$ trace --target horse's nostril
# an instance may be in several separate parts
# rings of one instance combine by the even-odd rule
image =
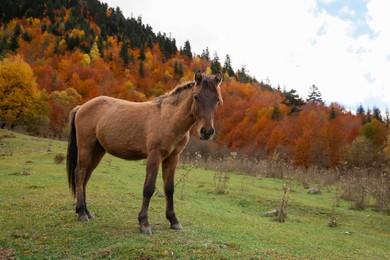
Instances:
[[[201,139],[206,140],[210,139],[214,134],[215,132],[214,128],[212,128],[209,130],[208,130],[204,127],[203,126],[200,130],[200,135]]]

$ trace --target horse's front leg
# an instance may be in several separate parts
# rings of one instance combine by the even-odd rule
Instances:
[[[164,160],[162,164],[163,177],[165,197],[166,199],[166,216],[169,221],[170,221],[171,227],[173,229],[177,230],[181,230],[183,229],[180,223],[175,214],[174,207],[173,197],[174,191],[174,178],[175,172],[179,157],[178,155],[173,155]]]
[[[150,200],[155,190],[156,179],[161,161],[161,154],[157,151],[152,151],[148,155],[146,167],[146,176],[144,184],[143,193],[143,200],[140,212],[139,213],[138,218],[140,226],[140,231],[144,234],[152,235],[152,234],[148,219],[148,211]]]

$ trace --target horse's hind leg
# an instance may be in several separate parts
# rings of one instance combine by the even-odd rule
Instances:
[[[88,211],[86,203],[86,186],[89,179],[93,171],[97,166],[101,160],[105,153],[104,151],[97,146],[95,146],[91,149],[79,149],[79,156],[77,169],[76,186],[76,199],[77,197],[76,211],[78,214],[80,221],[85,222],[89,221],[89,219],[93,218],[93,215]]]

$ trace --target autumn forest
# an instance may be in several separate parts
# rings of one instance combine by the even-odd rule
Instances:
[[[206,73],[224,72],[224,82],[221,89],[225,104],[218,108],[216,125],[217,135],[214,139],[215,147],[253,157],[271,158],[290,162],[296,165],[306,167],[315,166],[327,168],[342,166],[355,167],[385,164],[390,158],[389,112],[361,106],[353,114],[337,103],[326,105],[322,99],[320,90],[314,85],[308,87],[308,97],[300,97],[294,89],[283,89],[259,81],[248,73],[244,66],[238,69],[232,68],[231,61],[234,57],[226,56],[223,64],[215,51],[212,55],[207,47],[199,55],[192,52],[190,42],[177,43],[173,37],[160,32],[154,32],[151,26],[144,24],[141,18],[125,18],[119,8],[113,8],[96,0],[48,0],[38,1],[16,0],[1,0],[0,7],[0,122],[2,128],[14,129],[36,135],[63,139],[67,139],[68,113],[73,107],[99,95],[105,95],[133,101],[146,101],[151,100],[167,92],[183,82],[193,80],[194,71],[199,69]]]

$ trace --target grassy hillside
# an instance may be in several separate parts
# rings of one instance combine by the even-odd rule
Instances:
[[[348,209],[349,204],[342,200],[336,212],[340,227],[332,228],[327,226],[335,193],[327,190],[320,195],[309,195],[300,185],[291,183],[293,191],[289,194],[288,217],[286,223],[279,223],[263,216],[264,212],[279,207],[282,194],[283,181],[274,179],[244,176],[230,173],[226,192],[222,194],[215,193],[214,172],[200,169],[192,169],[185,180],[177,186],[175,203],[177,214],[185,230],[181,232],[170,230],[164,215],[164,198],[162,193],[161,178],[157,179],[159,192],[152,198],[149,215],[154,235],[146,236],[139,233],[137,216],[141,202],[145,166],[143,161],[127,162],[107,155],[92,176],[87,189],[89,208],[96,218],[88,223],[78,223],[74,210],[75,204],[68,187],[65,171],[65,164],[55,164],[53,158],[57,154],[66,152],[66,143],[26,136],[6,131],[0,129],[0,258],[8,256],[20,259],[31,258],[41,259],[50,258],[82,259],[111,257],[116,258],[134,258],[149,259],[153,258],[218,259],[230,258],[291,259],[317,259],[321,258],[336,259],[384,259],[390,255],[390,217],[370,210],[354,211]],[[188,170],[181,167],[177,172],[176,181]]]

